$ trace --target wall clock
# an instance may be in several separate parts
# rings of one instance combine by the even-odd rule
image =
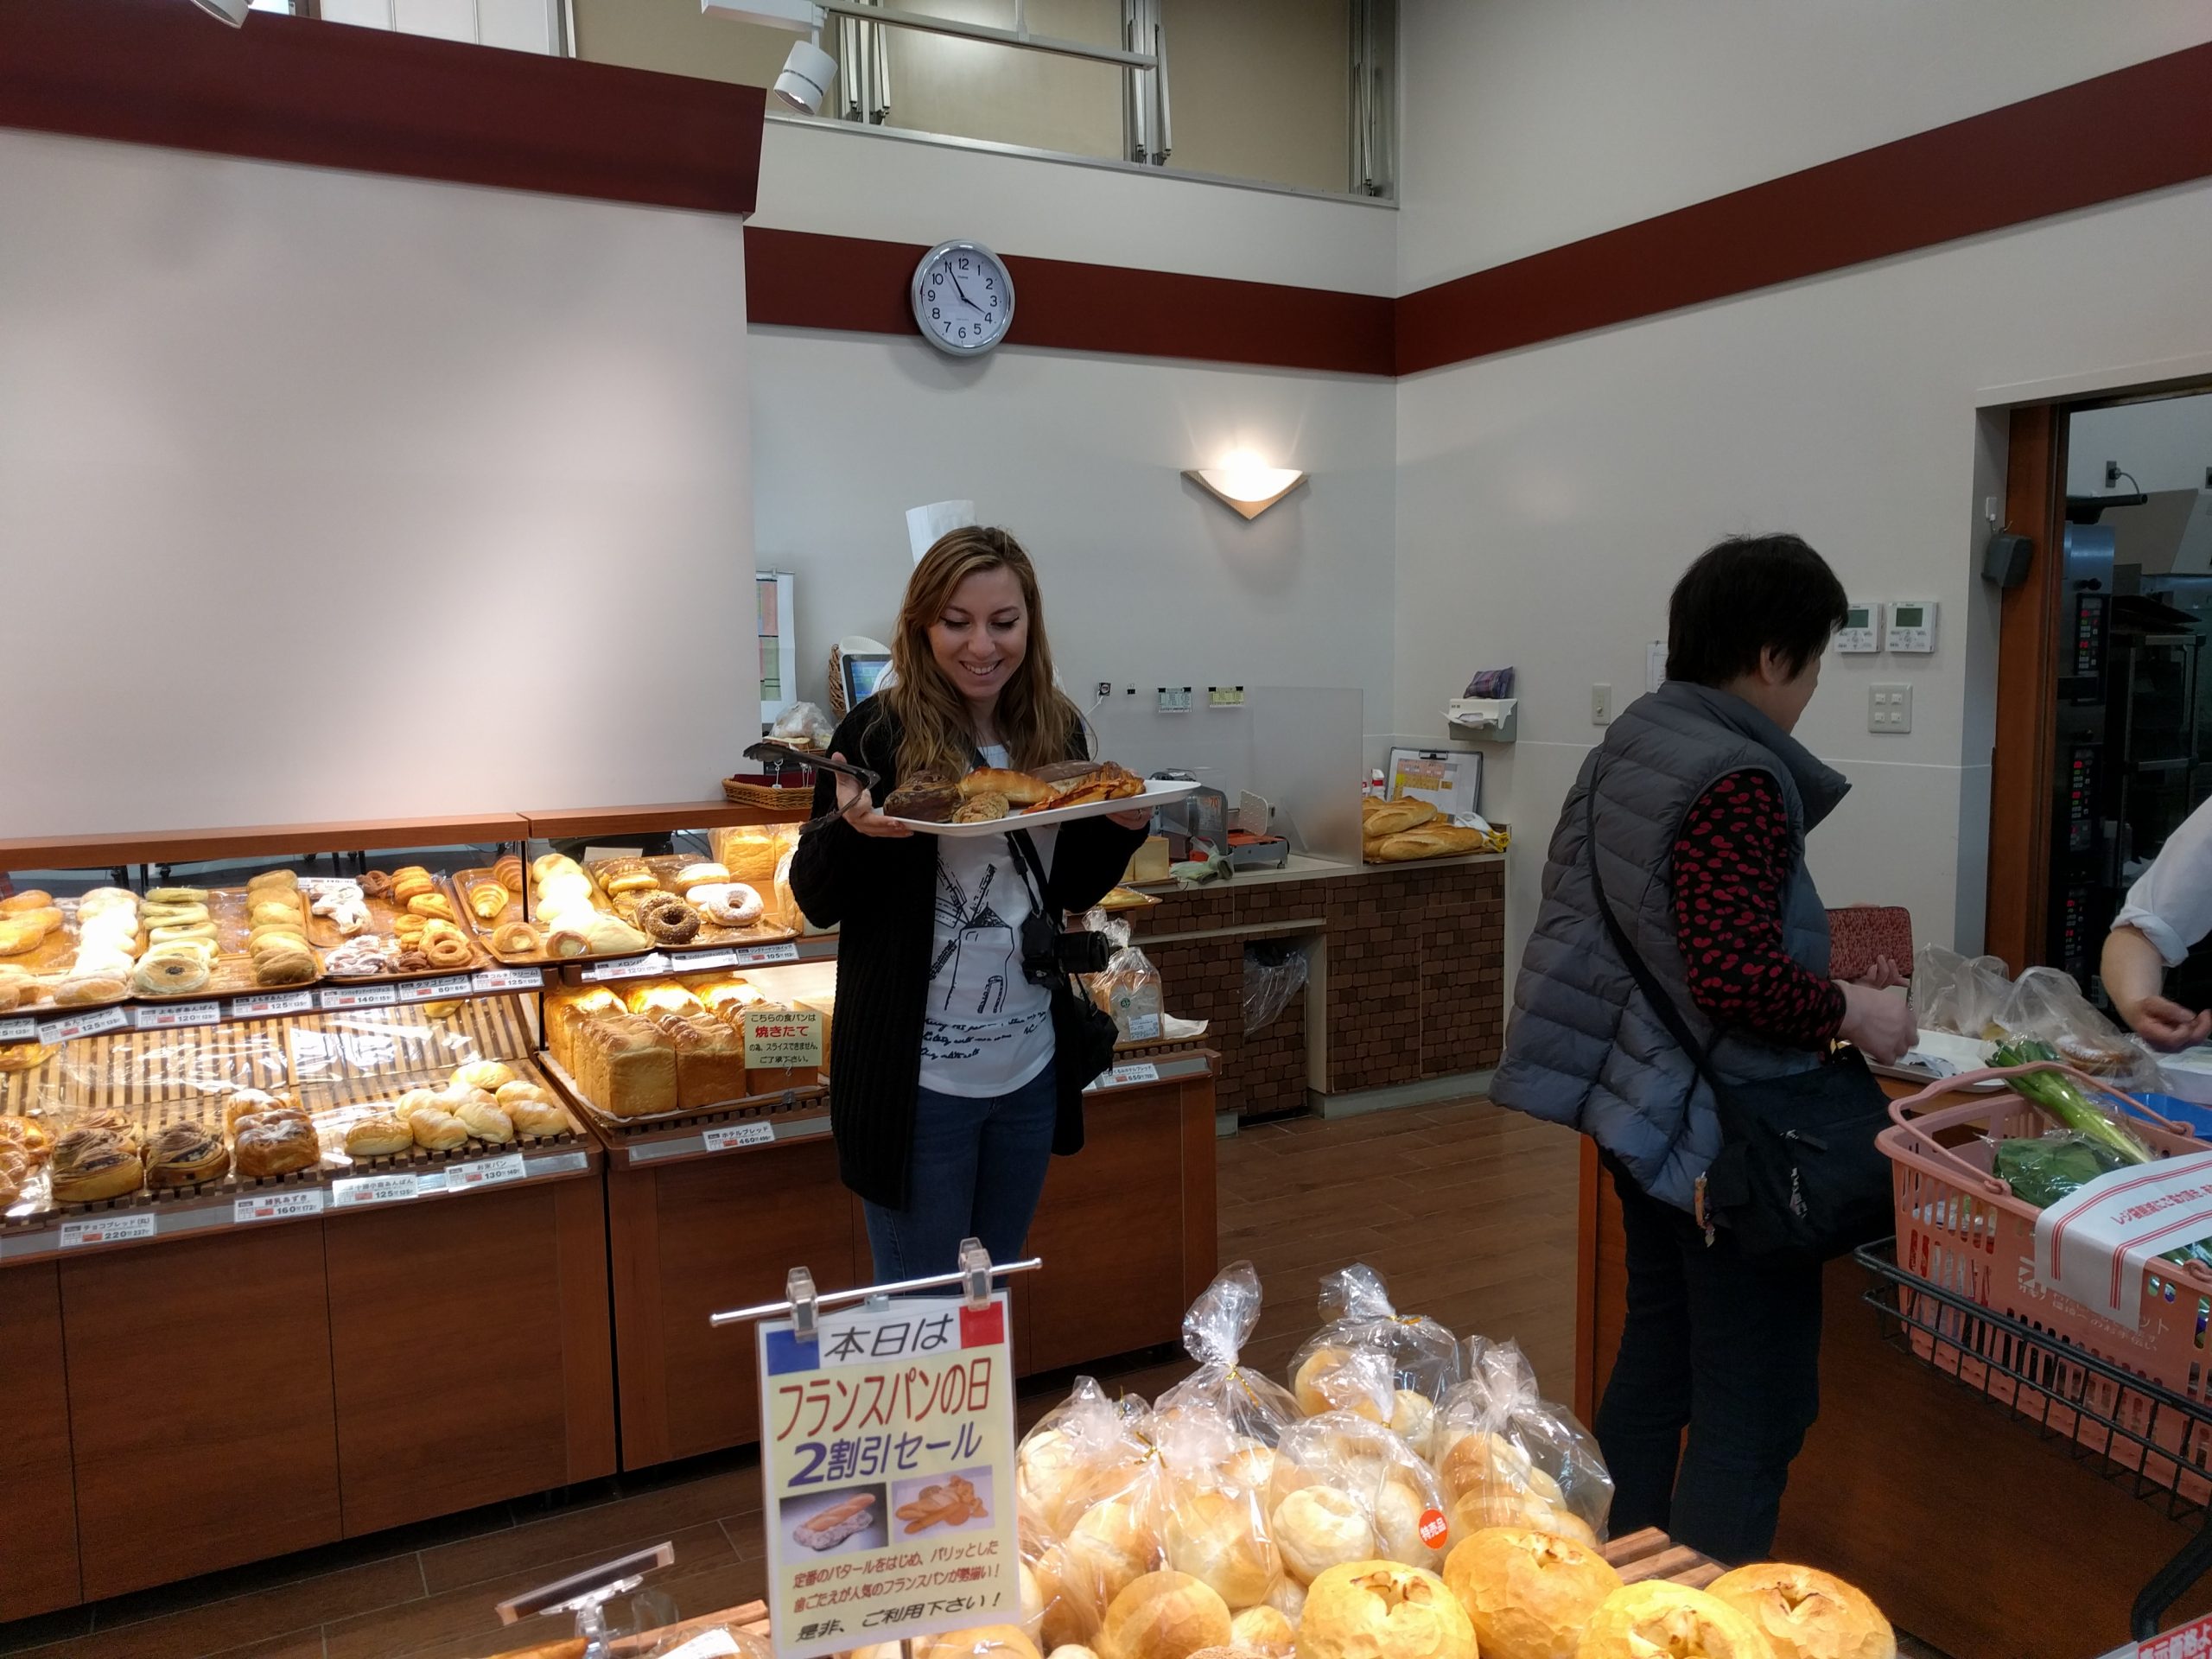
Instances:
[[[950,240],[932,248],[918,264],[910,294],[914,315],[923,335],[941,350],[956,356],[975,356],[992,349],[1006,337],[1014,312],[1014,288],[1004,264],[989,249],[970,240]]]

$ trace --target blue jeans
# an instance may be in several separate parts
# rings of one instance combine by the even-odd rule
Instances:
[[[907,1205],[900,1210],[864,1203],[876,1283],[957,1271],[958,1245],[968,1236],[980,1238],[994,1263],[1018,1260],[1047,1173],[1057,1112],[1056,1066],[1048,1063],[1036,1078],[1004,1096],[973,1098],[918,1090]]]

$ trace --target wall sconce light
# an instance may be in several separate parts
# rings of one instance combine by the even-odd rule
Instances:
[[[1193,481],[1248,520],[1253,519],[1307,480],[1308,474],[1294,469],[1270,467],[1248,451],[1237,451],[1224,458],[1220,467],[1185,471],[1182,476]]]

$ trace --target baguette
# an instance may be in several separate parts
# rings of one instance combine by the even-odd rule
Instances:
[[[1440,816],[1435,807],[1425,801],[1401,798],[1383,804],[1363,817],[1363,837],[1371,841],[1403,833],[1433,823]]]
[[[1370,843],[1371,855],[1383,861],[1403,861],[1481,851],[1488,846],[1481,830],[1444,823],[1432,823]]]
[[[1056,793],[1054,786],[1027,773],[1011,769],[984,768],[971,772],[961,780],[957,790],[963,801],[972,801],[986,794],[1001,795],[1014,806],[1030,806],[1049,799]]]

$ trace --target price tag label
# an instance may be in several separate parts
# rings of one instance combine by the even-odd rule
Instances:
[[[124,1028],[130,1022],[126,1010],[120,1006],[103,1010],[39,1023],[35,1028],[36,1039],[42,1043],[50,1044],[67,1041],[109,1031]]]
[[[469,975],[460,975],[413,982],[396,988],[398,1001],[407,1003],[465,998],[471,994],[473,981]]]
[[[398,1173],[337,1180],[331,1185],[331,1207],[342,1209],[413,1199],[419,1192],[417,1176],[412,1173]]]
[[[543,976],[542,969],[533,967],[497,968],[475,973],[472,982],[474,989],[480,994],[536,989],[543,988]]]
[[[319,1188],[276,1190],[234,1200],[233,1223],[241,1224],[322,1214],[325,1208],[325,1193]]]
[[[221,1005],[216,1001],[137,1007],[132,1010],[132,1025],[136,1030],[149,1031],[210,1026],[219,1023],[222,1016]]]
[[[732,967],[737,961],[736,952],[730,949],[713,949],[685,952],[670,952],[671,967],[677,971],[696,971]]]
[[[733,951],[733,966],[751,967],[798,961],[798,947],[795,942],[786,942],[782,944],[739,948]]]
[[[1153,1084],[1160,1081],[1158,1065],[1149,1063],[1129,1063],[1114,1066],[1093,1085],[1099,1088],[1119,1087]]]
[[[568,1152],[529,1160],[530,1173],[540,1177],[582,1172],[589,1167],[589,1155],[582,1152]]]
[[[359,884],[354,879],[346,877],[328,877],[301,876],[296,879],[299,889],[312,894],[322,895]]]
[[[702,1138],[706,1148],[710,1151],[721,1151],[733,1147],[746,1147],[771,1144],[775,1140],[772,1126],[763,1122],[711,1128],[704,1132]]]
[[[0,1041],[22,1041],[35,1040],[37,1031],[37,1020],[26,1017],[0,1020]]]
[[[512,1154],[450,1166],[445,1172],[445,1190],[450,1193],[499,1185],[524,1179],[526,1173],[524,1158],[518,1154]]]
[[[270,1018],[311,1011],[315,1006],[315,994],[309,990],[259,994],[237,996],[231,1004],[232,1017],[238,1019]]]
[[[65,1221],[60,1230],[60,1246],[64,1249],[149,1238],[156,1235],[157,1217],[150,1212]]]
[[[435,1193],[442,1193],[448,1190],[448,1171],[442,1169],[419,1173],[416,1178],[416,1196],[419,1197]]]
[[[596,982],[655,976],[668,971],[668,959],[658,953],[649,952],[641,956],[612,960],[592,964],[582,970],[582,977],[585,982]]]
[[[341,1011],[359,1008],[394,1006],[397,1001],[397,988],[390,985],[359,985],[326,988],[318,994],[319,1007],[325,1011]]]

